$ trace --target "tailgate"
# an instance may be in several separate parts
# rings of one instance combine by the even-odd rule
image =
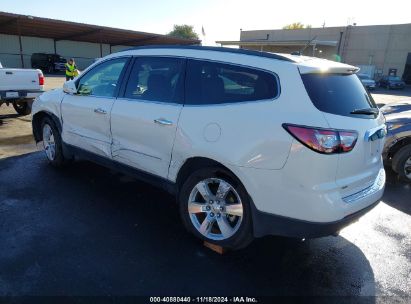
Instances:
[[[348,152],[338,154],[338,164],[336,174],[336,183],[341,187],[341,191],[343,196],[349,195],[360,191],[369,186],[374,182],[382,166],[382,160],[381,156],[384,144],[385,128],[385,120],[382,114],[378,110],[370,94],[366,91],[358,78],[355,74],[331,73],[301,74],[301,76],[308,94],[314,105],[322,112],[330,127],[334,129],[350,131],[354,131],[358,134],[357,141],[353,149]]]
[[[42,89],[39,83],[39,75],[40,71],[35,70],[31,69],[0,69],[0,91],[34,91]]]
[[[336,183],[342,188],[341,192],[344,197],[360,191],[373,184],[382,166],[382,160],[381,156],[384,144],[384,138],[379,138],[382,136],[372,136],[380,130],[385,128],[384,118],[381,112],[377,118],[370,119],[346,117],[325,113],[324,115],[329,124],[334,128],[341,129],[348,129],[358,131],[358,137],[357,142],[353,150],[347,153],[339,154],[338,163],[338,167],[336,175]]]

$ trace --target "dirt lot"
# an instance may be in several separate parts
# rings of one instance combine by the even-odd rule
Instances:
[[[32,136],[31,117],[30,115],[25,116],[21,116],[16,113],[12,106],[4,105],[0,107],[0,159],[16,155],[25,154],[37,150]],[[50,90],[56,88],[62,87],[62,86],[66,78],[57,76],[49,77],[46,76],[45,83],[45,90]]]

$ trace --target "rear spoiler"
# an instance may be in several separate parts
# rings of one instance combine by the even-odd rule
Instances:
[[[361,68],[350,65],[322,59],[314,59],[301,62],[298,66],[299,70],[301,74],[320,73],[325,73],[346,74],[354,74],[360,71]]]

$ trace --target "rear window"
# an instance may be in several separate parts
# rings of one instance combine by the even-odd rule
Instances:
[[[372,116],[350,114],[352,111],[360,109],[376,108],[377,106],[369,93],[365,89],[361,82],[355,74],[302,74],[301,76],[305,87],[312,102],[320,111],[338,115],[355,117],[372,118]]]

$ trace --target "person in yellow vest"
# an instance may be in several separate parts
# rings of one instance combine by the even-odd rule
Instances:
[[[70,58],[68,62],[65,64],[66,72],[66,81],[74,79],[78,74],[77,66],[76,65],[73,58]]]

